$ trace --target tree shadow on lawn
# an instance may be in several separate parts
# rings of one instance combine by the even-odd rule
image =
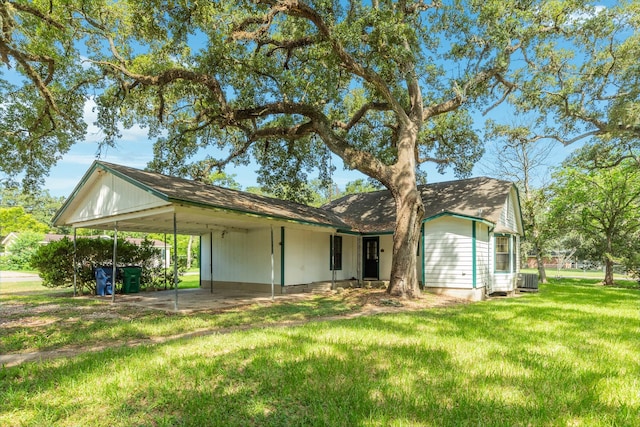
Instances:
[[[608,402],[602,397],[602,381],[615,373],[593,364],[573,365],[571,359],[580,360],[579,350],[553,358],[554,345],[563,346],[562,331],[571,332],[582,322],[574,313],[546,335],[520,329],[523,324],[533,324],[540,312],[551,318],[553,308],[534,308],[524,304],[482,304],[420,312],[376,316],[330,322],[319,322],[293,328],[264,328],[143,347],[111,350],[64,360],[2,370],[2,385],[11,389],[2,405],[4,416],[17,408],[20,424],[42,424],[128,425],[132,424],[195,425],[371,425],[408,424],[455,425],[467,424],[498,425],[590,423],[597,424],[630,424],[630,416],[638,415],[638,407]],[[598,357],[601,347],[590,351]],[[499,325],[508,316],[507,324]]]

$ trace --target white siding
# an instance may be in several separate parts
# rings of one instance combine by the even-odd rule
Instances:
[[[499,220],[498,227],[503,229],[505,228],[514,232],[518,232],[519,228],[519,222],[516,216],[517,208],[517,195],[515,191],[516,190],[512,190],[506,199],[501,212]]]
[[[309,283],[316,281],[331,279],[330,266],[330,234],[285,229],[285,285]]]
[[[211,259],[213,260],[213,281],[249,283],[271,283],[271,240],[269,227],[244,232],[238,231],[213,231],[213,257],[211,258],[210,243],[210,234],[201,235],[201,280],[206,281],[210,280],[211,272]],[[275,283],[280,285],[280,228],[274,228],[274,259]]]
[[[330,238],[331,234],[326,232],[317,232],[305,230],[286,229],[285,242],[285,285],[307,284],[315,282],[332,280],[333,274],[330,268],[330,259],[331,253]],[[336,270],[335,280],[345,280],[357,276],[357,241],[355,236],[343,235],[337,235],[342,237],[342,270]]]
[[[168,203],[152,194],[137,187],[120,178],[110,174],[99,174],[95,182],[91,184],[91,188],[87,189],[84,197],[74,201],[74,205],[79,206],[74,214],[67,222],[72,223],[92,220],[98,218],[106,217],[149,209],[168,205]]]
[[[252,283],[270,284],[271,278],[271,265],[270,228],[266,228],[245,232],[231,231],[223,233],[219,231],[213,233],[213,280],[223,282]],[[329,281],[333,278],[330,266],[330,233],[325,231],[321,232],[288,228],[284,227],[284,252],[285,260],[284,285],[307,284],[322,281]],[[349,279],[357,275],[357,240],[355,236],[342,235],[343,244],[342,270],[336,270],[336,280]],[[210,281],[210,234],[206,234],[201,237],[201,277],[203,281]],[[281,285],[281,227],[274,227],[274,259],[275,285]]]
[[[379,238],[379,280],[390,280],[390,275],[392,263],[393,253],[393,235],[380,235]]]
[[[477,271],[476,286],[478,288],[485,288],[491,286],[491,266],[490,262],[491,258],[489,241],[490,239],[489,227],[485,224],[477,222],[476,225],[476,267]]]
[[[425,273],[426,287],[449,288],[472,288],[472,269],[473,265],[472,254],[472,230],[471,221],[445,216],[425,223]]]

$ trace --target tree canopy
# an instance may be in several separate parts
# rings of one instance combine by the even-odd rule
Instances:
[[[205,2],[146,0],[72,0],[65,2],[13,0],[0,2],[3,31],[0,40],[0,60],[23,76],[22,84],[12,85],[5,79],[0,89],[6,100],[0,109],[1,143],[27,158],[1,166],[7,174],[26,173],[27,183],[36,181],[84,130],[79,115],[88,96],[97,104],[99,126],[104,134],[103,144],[115,145],[121,128],[135,124],[146,126],[155,142],[151,169],[205,180],[224,165],[255,161],[259,166],[259,182],[274,188],[284,180],[292,193],[304,190],[309,169],[319,170],[319,180],[327,181],[332,168],[331,155],[339,156],[347,167],[361,171],[390,190],[397,204],[390,292],[401,294],[418,293],[415,256],[424,208],[416,189],[425,162],[437,163],[439,171],[451,166],[459,176],[467,175],[484,150],[473,121],[473,113],[486,112],[513,95],[524,96],[523,108],[541,108],[547,100],[529,94],[543,92],[567,62],[574,64],[560,46],[563,42],[586,43],[594,37],[608,41],[613,15],[603,15],[587,1],[549,1],[530,3],[514,0],[426,1],[252,0]]]
[[[622,264],[633,263],[639,249],[638,238],[640,234],[640,170],[633,160],[628,159],[611,168],[595,168],[584,161],[579,152],[564,163],[564,167],[555,174],[554,192],[551,214],[558,227],[567,233],[574,232],[580,236],[583,243],[583,251],[591,255],[593,261],[601,261],[605,266],[605,284],[613,285],[613,265],[617,263]]]
[[[549,137],[567,145],[579,140],[596,136],[590,152],[582,151],[598,161],[600,153],[605,153],[608,158],[614,156],[618,160],[632,157],[640,166],[640,159],[637,154],[640,138],[640,70],[637,59],[640,54],[640,4],[636,1],[619,1],[607,6],[595,5],[567,15],[559,9],[553,26],[562,33],[562,37],[548,40],[536,46],[536,55],[526,58],[529,72],[520,82],[520,86],[525,89],[527,96],[512,98],[516,107],[523,111],[537,115],[536,131],[541,136]]]

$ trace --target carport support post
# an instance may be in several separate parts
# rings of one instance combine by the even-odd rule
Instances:
[[[74,226],[74,231],[73,242],[74,246],[73,259],[73,297],[77,296],[76,290],[77,278],[77,246],[76,242],[77,232],[76,228]]]
[[[173,223],[174,245],[174,279],[175,295],[174,308],[176,312],[178,309],[178,269],[177,246],[177,223],[176,214],[174,211],[173,218]]]
[[[113,249],[112,272],[112,303],[116,302],[115,301],[116,287],[116,281],[117,277],[116,274],[117,268],[116,264],[117,254],[117,222],[114,225],[114,240]]]

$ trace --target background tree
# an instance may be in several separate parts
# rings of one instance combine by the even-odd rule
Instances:
[[[628,159],[620,162],[617,166],[605,169],[595,168],[582,162],[579,153],[563,163],[563,168],[554,174],[554,198],[552,202],[552,215],[561,230],[569,231],[573,230],[582,236],[586,245],[583,249],[587,249],[593,258],[603,262],[605,266],[605,285],[613,285],[613,263],[623,263],[624,259],[632,257],[635,251],[635,245],[630,242],[640,229],[640,170],[633,160]]]
[[[49,231],[50,227],[46,224],[38,221],[33,215],[26,213],[23,207],[19,206],[13,206],[15,207],[4,208],[0,208],[0,235],[5,236],[12,232],[20,233],[29,231],[39,233],[45,233]]]
[[[42,244],[45,234],[32,231],[27,231],[19,234],[17,238],[6,248],[5,247],[6,255],[1,260],[1,267],[10,270],[28,270],[32,268],[31,261],[32,256]]]
[[[236,190],[242,190],[240,183],[237,182],[236,178],[237,174],[229,174],[223,171],[213,171],[209,176],[208,182],[214,185]]]
[[[531,5],[515,0],[425,2],[421,0],[389,2],[271,0],[186,3],[151,0],[69,1],[62,8],[49,1],[14,0],[1,2],[5,25],[0,51],[5,64],[17,64],[30,85],[1,92],[42,97],[8,102],[18,108],[21,102],[34,109],[36,118],[25,124],[34,125],[41,116],[58,132],[54,153],[64,152],[77,122],[62,106],[81,112],[77,100],[86,96],[87,87],[97,88],[98,124],[103,129],[105,146],[114,145],[121,126],[146,125],[152,137],[157,137],[151,169],[202,179],[226,164],[258,162],[260,183],[279,197],[296,197],[304,192],[308,170],[319,170],[319,179],[324,180],[331,168],[330,153],[339,156],[347,167],[358,170],[387,187],[396,201],[397,216],[389,293],[417,295],[416,253],[424,209],[416,187],[422,173],[419,165],[433,161],[441,171],[451,166],[459,177],[469,173],[483,148],[474,128],[472,112],[490,109],[518,89],[525,91],[545,80],[541,78],[526,86],[517,82],[524,74],[511,65],[512,55],[536,67],[538,57],[546,58],[549,38],[564,37],[575,28],[576,17],[592,12],[580,2],[552,1]],[[11,126],[23,126],[23,117],[10,117]],[[546,66],[534,70],[544,76],[554,70]],[[203,151],[210,154],[204,161],[191,161]]]
[[[539,278],[542,283],[547,283],[544,259],[550,248],[548,244],[553,228],[548,219],[548,189],[545,183],[547,171],[553,147],[548,139],[535,133],[531,122],[524,119],[515,119],[513,124],[507,125],[490,122],[488,128],[487,139],[494,142],[489,146],[488,155],[491,160],[486,168],[489,174],[495,177],[512,181],[517,185],[520,191],[522,212],[526,237],[523,241],[523,248],[530,248],[536,257]],[[523,253],[530,252],[526,249]]]
[[[356,179],[358,180],[351,181],[346,184],[344,191],[342,195],[355,194],[363,193],[381,190],[383,186],[378,185],[374,182],[362,179]]]
[[[21,207],[25,213],[30,215],[40,223],[47,224],[50,228],[52,218],[64,202],[64,198],[51,196],[48,190],[39,189],[31,192],[24,192],[21,188],[15,187],[8,187],[4,186],[0,188],[0,208]],[[20,230],[11,230],[15,232]]]

